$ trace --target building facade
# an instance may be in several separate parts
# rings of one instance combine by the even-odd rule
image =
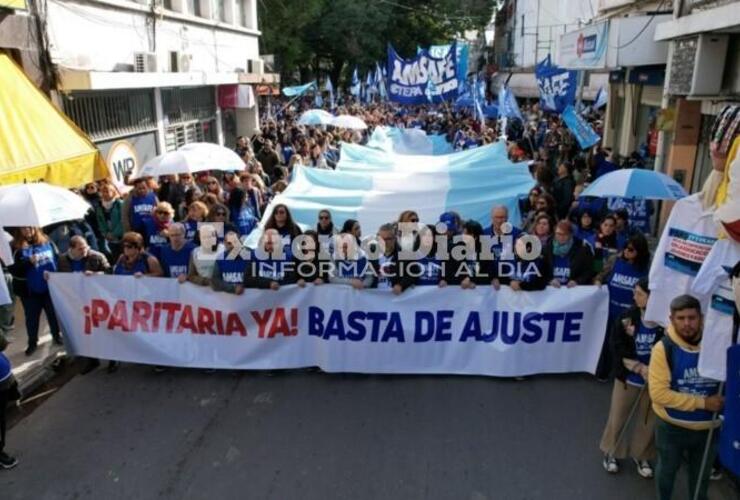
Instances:
[[[674,0],[673,5],[673,16],[657,25],[654,40],[670,44],[663,93],[662,107],[673,117],[673,124],[662,132],[659,147],[660,162],[655,166],[678,180],[689,190],[698,192],[712,169],[709,152],[710,132],[715,117],[724,105],[740,100],[740,0]]]
[[[276,84],[277,75],[264,73],[258,45],[260,34],[255,0],[26,0],[26,9],[4,10],[0,17],[0,49],[10,53],[32,79],[51,95],[53,100],[100,148],[112,171],[119,178],[122,171],[165,151],[170,151],[190,142],[203,141],[231,145],[236,135],[251,135],[258,127],[257,98],[252,98],[248,108],[224,108],[220,95],[238,85],[262,86]],[[249,95],[258,94],[256,87]]]

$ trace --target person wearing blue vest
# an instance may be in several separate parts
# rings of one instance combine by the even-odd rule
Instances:
[[[18,465],[18,460],[5,452],[6,438],[6,410],[8,403],[19,399],[20,395],[17,382],[13,375],[10,361],[6,355],[2,352],[5,348],[6,344],[0,345],[0,468],[5,469],[11,469]]]
[[[516,266],[515,245],[516,241],[522,234],[522,230],[509,223],[509,215],[507,206],[500,205],[493,208],[491,212],[491,218],[492,224],[484,233],[494,239],[490,249],[496,261],[500,272],[496,274],[498,277],[493,279],[493,286],[496,288],[502,284],[507,286],[512,281],[513,273],[511,272],[506,272],[506,268],[510,268],[513,272]]]
[[[619,460],[631,456],[639,475],[645,478],[652,478],[654,473],[650,460],[654,459],[655,452],[654,441],[655,415],[651,408],[646,384],[652,347],[662,338],[664,331],[658,324],[645,321],[644,317],[650,292],[648,278],[641,278],[634,289],[634,305],[615,323],[611,338],[611,347],[613,354],[615,381],[612,393],[608,419],[599,446],[604,455],[602,465],[607,472],[613,474],[619,471]],[[631,424],[631,437],[621,432]],[[631,422],[629,421],[632,407],[636,409]]]
[[[119,275],[139,277],[144,276],[151,276],[155,277],[162,276],[163,274],[160,264],[156,258],[144,250],[144,239],[139,233],[133,232],[126,232],[122,239],[122,244],[123,252],[118,261],[114,267],[113,274]]]
[[[213,290],[225,292],[240,295],[244,292],[244,287],[245,271],[249,261],[244,257],[247,252],[246,247],[243,247],[236,232],[230,231],[224,237],[224,250],[219,254],[214,266],[211,284]]]
[[[28,338],[28,344],[25,352],[28,357],[37,350],[39,323],[42,310],[45,313],[54,343],[58,345],[62,344],[60,329],[57,321],[47,283],[48,273],[56,271],[58,263],[58,250],[39,227],[21,227],[14,237],[13,244],[15,249],[14,258],[15,263],[10,267],[13,278],[14,291],[21,299],[25,317],[25,322]]]
[[[248,203],[247,194],[242,188],[237,187],[232,190],[229,200],[228,206],[230,213],[230,220],[237,228],[241,236],[248,236],[257,226],[259,221],[254,210],[253,206]]]
[[[709,442],[709,452],[703,468],[703,475],[699,477],[711,428],[719,425],[719,420],[712,417],[714,413],[722,411],[725,400],[719,392],[719,382],[701,377],[698,372],[698,363],[703,335],[701,306],[699,301],[691,295],[680,295],[672,300],[670,307],[670,324],[663,339],[654,346],[649,362],[648,384],[653,410],[657,416],[655,437],[657,452],[656,483],[659,500],[670,500],[673,496],[675,478],[685,458],[688,463],[688,498],[693,498],[696,491],[700,500],[707,500],[707,490],[711,466],[716,455],[716,439]]]
[[[587,245],[593,250],[596,239],[595,218],[594,213],[588,209],[583,209],[577,216],[577,222],[573,224],[575,225],[574,235]]]
[[[416,238],[414,247],[417,254],[417,258],[407,264],[407,271],[414,280],[414,286],[442,286],[441,283],[444,277],[443,272],[443,264],[437,257],[437,249],[435,241],[435,230],[434,226],[429,225],[421,228]]]
[[[555,225],[554,236],[542,250],[545,262],[544,269],[548,283],[552,286],[558,288],[562,286],[571,287],[591,284],[593,275],[593,256],[589,247],[578,238],[573,235],[573,227],[569,221],[563,219]]]
[[[244,274],[244,282],[245,288],[253,288],[277,290],[283,285],[295,283],[297,280],[292,257],[285,253],[282,239],[280,233],[275,229],[265,229],[257,249],[253,252]]]
[[[161,249],[168,245],[168,229],[174,218],[174,208],[167,202],[158,202],[152,212],[152,216],[144,220],[144,228],[145,246],[148,252],[154,256],[160,258]]]
[[[161,248],[159,260],[165,277],[176,278],[181,284],[187,280],[188,268],[191,255],[195,247],[194,243],[186,239],[186,233],[185,226],[181,223],[174,223],[169,226],[168,232],[169,244]]]
[[[125,200],[122,213],[123,217],[124,229],[127,231],[133,231],[143,235],[145,234],[145,220],[149,219],[158,202],[157,196],[150,187],[147,179],[135,179],[133,189]]]
[[[609,312],[605,340],[595,377],[600,381],[606,381],[609,376],[612,364],[611,359],[611,352],[608,348],[610,335],[614,323],[632,304],[633,290],[639,279],[648,275],[650,263],[650,254],[647,242],[644,236],[639,233],[635,233],[630,238],[622,251],[608,260],[603,269],[593,280],[596,285],[606,284],[609,291]]]

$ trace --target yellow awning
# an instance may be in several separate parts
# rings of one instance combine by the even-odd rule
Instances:
[[[26,10],[26,0],[0,0],[0,7],[5,7],[13,9],[22,10]]]
[[[51,103],[48,99],[29,79],[8,55],[0,53],[0,185],[5,184],[42,181],[65,187],[76,187],[108,176],[108,170],[99,152],[83,132]]]

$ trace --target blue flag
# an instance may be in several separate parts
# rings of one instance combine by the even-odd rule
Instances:
[[[437,102],[457,98],[459,85],[456,72],[457,59],[455,50],[451,50],[442,58],[435,58],[424,50],[413,59],[404,59],[399,56],[390,44],[388,50],[388,93],[391,101],[407,105],[424,104],[427,100],[428,82],[431,81],[436,92],[433,96]]]
[[[562,118],[569,130],[573,133],[582,149],[588,149],[599,142],[600,138],[589,124],[578,114],[576,112],[573,106],[567,106],[561,115]]]
[[[514,95],[508,87],[502,86],[499,92],[499,103],[498,110],[499,116],[507,118],[517,118],[523,121],[523,117],[520,111]]]
[[[298,96],[303,94],[312,88],[316,87],[316,81],[313,81],[307,84],[298,86],[284,87],[282,90],[283,95],[290,97]]]
[[[724,415],[725,419],[720,436],[719,454],[722,464],[736,475],[740,475],[740,378],[735,375],[740,372],[740,345],[732,345],[727,352],[727,383],[725,389],[726,393]]]
[[[563,69],[551,64],[551,59],[549,54],[545,59],[537,64],[535,69],[535,73],[540,94],[540,106],[543,111],[562,113],[565,108],[575,102],[578,80],[578,72]]]

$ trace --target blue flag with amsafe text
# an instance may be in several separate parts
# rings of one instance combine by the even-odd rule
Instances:
[[[575,101],[578,78],[578,72],[567,70],[551,64],[550,59],[550,54],[545,59],[537,64],[535,69],[535,73],[540,94],[540,107],[545,111],[562,113],[568,105],[572,105]]]
[[[456,50],[450,50],[441,58],[435,58],[428,51],[422,50],[414,59],[404,59],[399,56],[390,44],[388,50],[387,71],[388,95],[390,100],[399,103],[409,105],[417,105],[426,103],[430,99],[427,95],[429,91],[433,91],[430,98],[435,102],[448,101],[457,97],[459,82],[457,75],[457,55]]]
[[[599,142],[600,138],[593,129],[575,110],[572,106],[567,106],[561,115],[563,120],[570,131],[573,133],[582,149],[588,149]]]

